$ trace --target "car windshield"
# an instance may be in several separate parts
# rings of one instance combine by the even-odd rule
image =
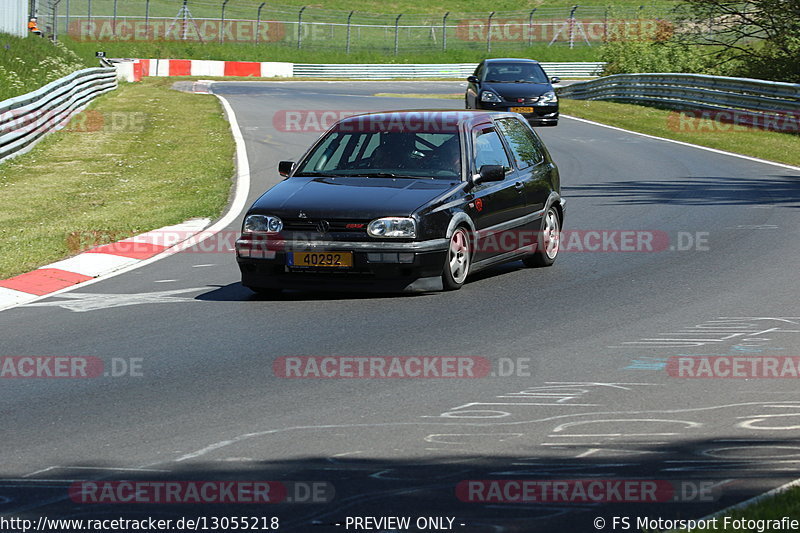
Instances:
[[[294,176],[324,175],[329,176],[361,176],[379,178],[403,177],[437,179],[461,179],[461,164],[459,136],[456,132],[370,131],[352,132],[332,130],[316,147],[301,164]]]
[[[484,81],[489,82],[495,82],[510,83],[514,82],[523,83],[548,83],[549,81],[545,73],[539,64],[535,63],[521,63],[517,62],[499,63],[494,62],[487,65],[485,73]]]

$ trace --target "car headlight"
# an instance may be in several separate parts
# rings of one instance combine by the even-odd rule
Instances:
[[[416,238],[416,229],[414,219],[403,217],[387,217],[374,220],[369,223],[367,228],[367,232],[370,236],[380,238]]]
[[[539,103],[548,104],[557,103],[558,99],[554,91],[548,91],[540,96]]]
[[[489,102],[498,103],[502,101],[498,95],[493,92],[489,91],[483,91],[481,94],[481,102]]]
[[[283,224],[280,218],[274,216],[260,215],[250,215],[246,217],[243,226],[243,233],[253,233],[262,232],[275,233],[280,232],[283,228]]]

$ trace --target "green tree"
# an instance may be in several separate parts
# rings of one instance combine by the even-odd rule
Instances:
[[[740,75],[783,81],[800,82],[800,0],[750,0],[746,2],[727,0],[683,0],[680,7],[683,14],[681,28],[675,37],[683,42],[707,47],[719,65],[733,64]]]

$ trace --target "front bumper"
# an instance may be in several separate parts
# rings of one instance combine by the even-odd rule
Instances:
[[[494,103],[477,101],[478,109],[497,111],[511,112],[511,108],[520,107],[533,107],[533,113],[520,113],[529,123],[539,125],[553,125],[557,124],[559,116],[559,107],[557,103],[553,105],[537,105],[522,103],[512,103],[506,102]]]
[[[241,272],[243,285],[250,288],[317,290],[354,290],[390,292],[418,292],[442,290],[441,278],[448,244],[446,239],[409,242],[288,241],[278,240],[266,241],[244,237],[236,242],[237,260]],[[309,268],[289,266],[288,255],[296,251],[334,252],[338,251],[353,252],[353,266],[348,268],[313,267]]]

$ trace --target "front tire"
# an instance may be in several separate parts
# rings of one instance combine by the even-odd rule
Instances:
[[[561,233],[560,217],[557,210],[551,206],[547,210],[542,220],[541,230],[538,237],[535,252],[523,256],[523,263],[529,267],[549,267],[555,262],[560,248],[560,231]]]
[[[462,227],[458,227],[451,236],[445,261],[443,274],[442,275],[444,290],[457,290],[462,287],[469,273],[471,262],[471,256],[470,235],[466,228]]]

